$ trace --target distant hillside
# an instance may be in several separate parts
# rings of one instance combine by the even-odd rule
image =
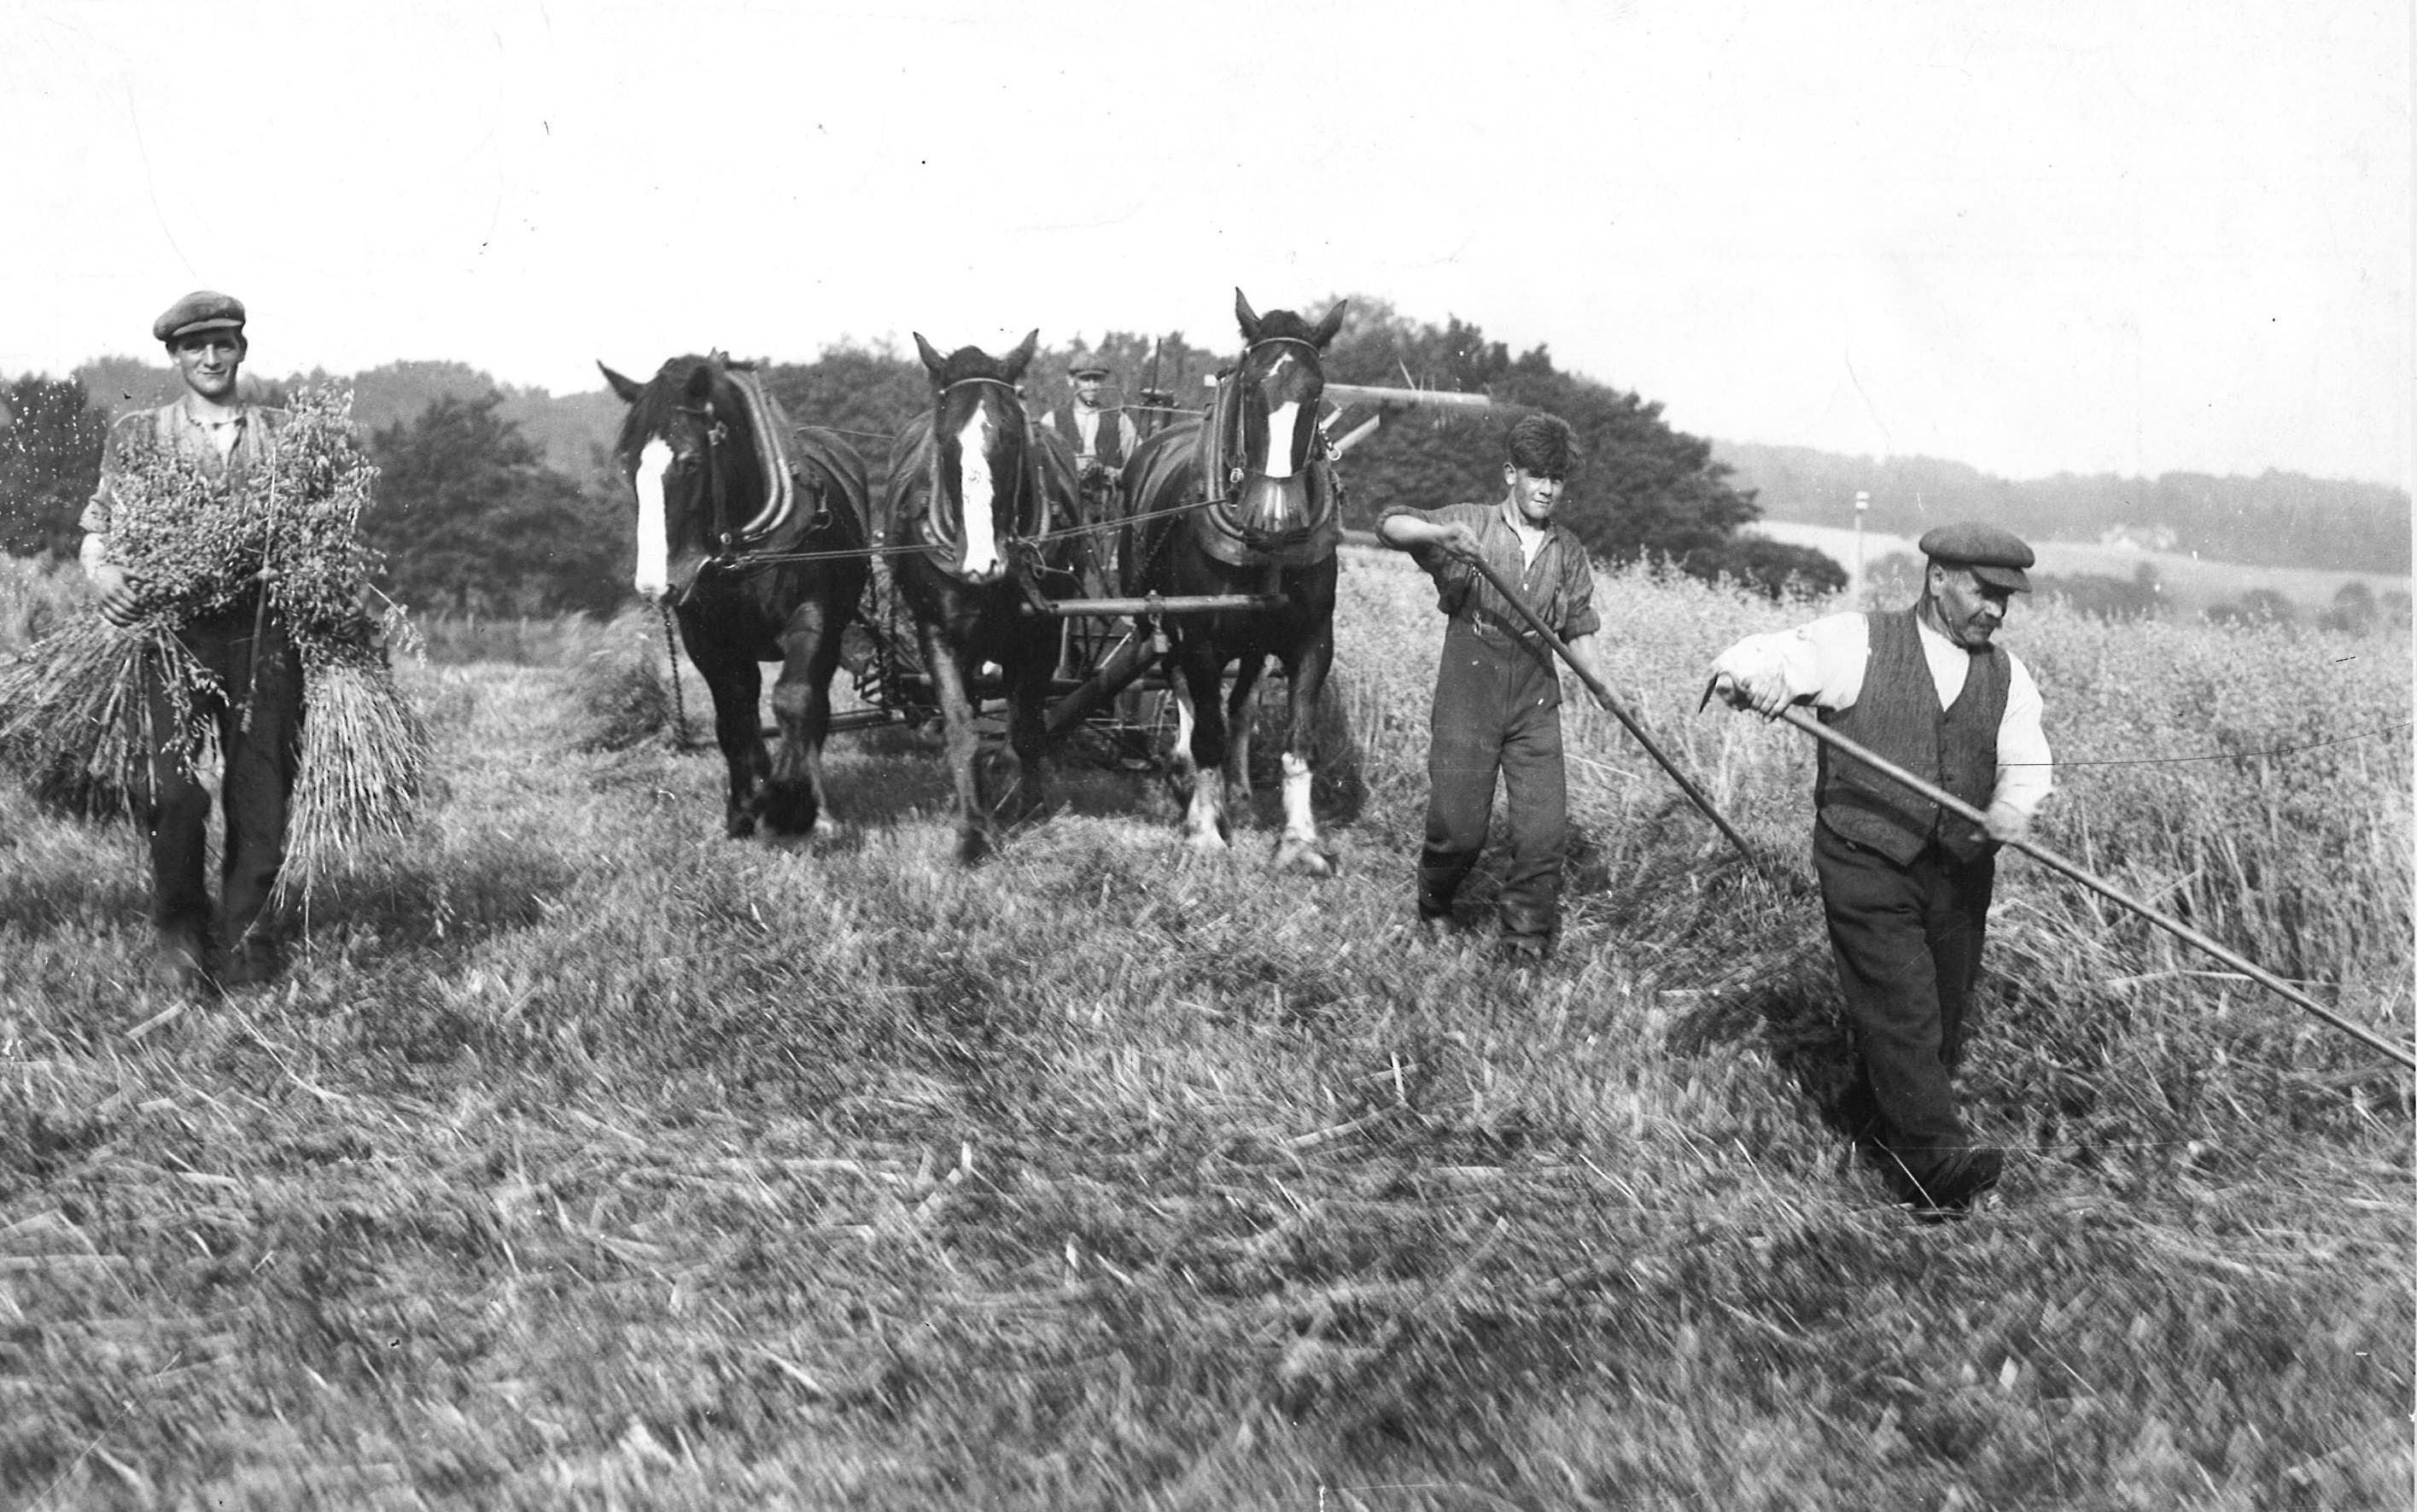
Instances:
[[[1766,519],[1851,527],[1856,491],[1871,494],[1866,529],[1912,537],[1944,520],[1982,517],[2042,541],[2119,542],[2250,565],[2406,574],[2411,571],[2411,504],[2408,493],[2386,486],[2273,471],[2253,478],[2169,472],[2152,480],[2069,474],[2019,481],[1998,478],[1963,464],[1925,457],[1866,458],[1795,447],[1716,441],[1713,456],[1733,468],[1737,484],[1754,489]]]
[[[596,464],[597,447],[610,448],[625,406],[606,389],[556,397],[545,389],[500,385],[483,372],[455,361],[408,361],[389,364],[343,378],[320,370],[281,376],[246,373],[245,388],[255,392],[339,380],[354,389],[355,420],[365,434],[415,420],[440,398],[468,400],[494,390],[504,394],[498,416],[518,425],[554,468],[574,477],[585,476]],[[114,412],[163,403],[178,391],[174,373],[164,365],[115,355],[90,362],[73,372],[91,396]]]

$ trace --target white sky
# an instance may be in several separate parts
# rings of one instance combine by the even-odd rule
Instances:
[[[1956,458],[1999,473],[2294,470],[2406,483],[2410,450],[2410,15],[2405,0],[1733,1],[1681,5],[1214,0],[1121,7],[904,0],[868,5],[9,0],[0,66],[0,374],[64,370],[108,351],[151,354],[150,318],[196,285],[244,298],[260,373],[450,358],[556,393],[599,388],[595,358],[642,375],[672,353],[710,347],[801,361],[842,336],[1002,345],[1036,326],[1053,344],[1114,327],[1228,345],[1236,283],[1263,310],[1361,291],[1423,321],[1458,313],[1518,350],[1548,341],[1559,365],[1662,401],[1672,422],[1699,435]]]

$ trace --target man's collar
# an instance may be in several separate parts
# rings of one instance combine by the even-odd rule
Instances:
[[[1525,523],[1513,497],[1506,494],[1497,504],[1494,512],[1497,518],[1516,534],[1526,531],[1539,533],[1548,533],[1550,522],[1541,525],[1529,526]]]
[[[1929,617],[1923,613],[1923,603],[1918,601],[1912,616],[1919,634],[1929,638],[1949,649],[1973,656],[1984,655],[1991,648],[1985,645],[1976,649],[1960,645],[1940,629],[1931,623]]]
[[[239,421],[247,417],[249,406],[239,400],[222,409],[214,406],[206,410],[201,407],[204,402],[196,392],[189,389],[178,396],[176,403],[186,421],[196,425],[212,426]]]

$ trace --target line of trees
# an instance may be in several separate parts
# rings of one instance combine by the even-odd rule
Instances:
[[[1769,594],[1842,588],[1846,573],[1821,552],[1766,540],[1749,528],[1758,518],[1827,518],[1871,490],[1873,528],[1912,534],[1949,515],[1996,518],[2045,539],[2093,539],[2114,522],[2172,529],[2179,547],[2230,560],[2366,571],[2409,571],[2411,519],[2407,496],[2395,490],[2273,474],[2256,480],[2173,474],[2154,481],[2064,477],[2012,484],[1958,464],[1900,457],[1882,465],[1799,448],[1713,444],[1670,427],[1658,403],[1558,367],[1546,345],[1515,354],[1468,320],[1413,321],[1381,300],[1356,296],[1325,363],[1332,382],[1490,393],[1496,406],[1480,414],[1407,405],[1352,406],[1338,429],[1378,420],[1345,461],[1346,523],[1364,529],[1391,503],[1427,507],[1497,494],[1501,432],[1523,412],[1548,409],[1573,423],[1586,456],[1560,516],[1595,557],[1614,564],[1658,558],[1697,577],[1729,577]],[[622,596],[632,552],[626,489],[605,455],[622,411],[609,391],[557,396],[504,387],[460,362],[403,362],[351,376],[356,416],[384,475],[370,536],[388,554],[389,590],[416,607],[508,614],[608,608]],[[112,410],[160,402],[176,391],[170,371],[129,357],[97,359],[66,380],[28,374],[0,387],[9,423],[0,437],[0,547],[17,555],[71,553]],[[896,345],[846,343],[802,363],[765,363],[768,384],[799,420],[848,432],[876,476],[885,470],[889,437],[929,400],[921,364]],[[1125,402],[1137,405],[1152,379],[1178,410],[1196,411],[1206,400],[1202,379],[1234,358],[1238,338],[1196,345],[1183,336],[1111,331],[1080,348],[1109,361]],[[1042,349],[1026,380],[1034,413],[1067,403],[1072,345]],[[2147,611],[2151,587],[2111,579],[2072,588],[2113,615]],[[263,401],[330,375],[313,373],[246,387]],[[2345,625],[2370,617],[2355,603],[2326,611]]]
[[[1456,316],[1441,326],[1409,320],[1380,300],[1353,296],[1343,328],[1325,357],[1330,382],[1492,394],[1497,408],[1480,418],[1402,404],[1377,406],[1378,430],[1354,446],[1345,466],[1347,526],[1371,529],[1380,510],[1396,502],[1422,508],[1499,496],[1503,433],[1522,413],[1548,409],[1573,423],[1585,456],[1558,516],[1597,557],[1614,564],[1659,558],[1700,578],[1730,577],[1765,593],[1835,591],[1847,583],[1845,569],[1819,552],[1741,533],[1760,513],[1751,491],[1738,489],[1706,440],[1676,431],[1663,420],[1661,405],[1556,368],[1546,346],[1517,355]],[[883,468],[886,437],[930,401],[920,362],[890,348],[849,345],[828,350],[813,363],[768,365],[766,380],[797,420],[853,432],[877,476]],[[1233,359],[1236,349],[1195,346],[1180,332],[1159,336],[1112,330],[1080,349],[1109,363],[1121,401],[1139,409],[1153,380],[1178,411],[1197,411],[1205,402],[1204,379]],[[1044,348],[1027,370],[1026,387],[1034,415],[1067,403],[1072,348]],[[1361,407],[1343,415],[1338,428],[1347,431],[1371,416]],[[1315,320],[1327,305],[1298,312]]]
[[[1350,451],[1346,475],[1355,524],[1371,525],[1380,509],[1396,502],[1425,508],[1499,496],[1504,431],[1523,414],[1543,409],[1571,422],[1584,456],[1558,516],[1596,557],[1614,564],[1660,559],[1703,579],[1728,577],[1774,597],[1789,591],[1830,593],[1847,586],[1845,570],[1820,552],[1741,533],[1762,514],[1753,491],[1737,486],[1731,467],[1714,459],[1710,443],[1670,427],[1659,403],[1557,368],[1545,344],[1515,356],[1474,324],[1452,317],[1442,327],[1408,320],[1381,301],[1356,299],[1325,365],[1331,381],[1399,388],[1407,374],[1421,387],[1491,394],[1497,407],[1476,419],[1407,405],[1382,405],[1380,428]]]
[[[626,594],[634,552],[622,483],[592,442],[589,466],[577,476],[550,465],[518,423],[502,414],[508,395],[488,383],[463,395],[441,393],[412,415],[365,428],[365,446],[381,471],[374,508],[363,522],[364,535],[387,558],[382,587],[415,609],[494,615],[538,615],[612,609]],[[71,557],[82,538],[76,522],[96,486],[111,413],[79,379],[24,375],[6,385],[7,428],[0,435],[0,547],[19,556]],[[327,380],[318,373],[302,378],[246,384],[246,398],[275,405],[297,384]],[[160,403],[160,386],[120,372],[113,387],[135,404]]]
[[[76,521],[95,490],[110,417],[93,403],[81,382],[27,374],[13,380],[2,390],[9,422],[0,436],[0,548],[14,556],[70,556],[81,539]]]

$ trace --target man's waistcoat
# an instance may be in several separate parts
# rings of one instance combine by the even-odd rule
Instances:
[[[1955,702],[1942,711],[1916,627],[1916,611],[1868,615],[1869,657],[1860,696],[1848,710],[1818,711],[1823,722],[1874,753],[1928,780],[1974,807],[1986,810],[1994,791],[1998,766],[1997,736],[2006,705],[2011,676],[2009,655],[1999,647],[1975,655]],[[1990,845],[1969,824],[1861,762],[1821,746],[1816,801],[1819,820],[1841,836],[1879,851],[1900,864],[1908,863],[1934,839],[1959,862],[1989,854]]]
[[[1075,416],[1075,406],[1070,404],[1057,411],[1056,420],[1059,433],[1078,456],[1092,455],[1102,467],[1120,467],[1125,460],[1121,446],[1120,412],[1104,408],[1098,411],[1094,447],[1087,451]]]

